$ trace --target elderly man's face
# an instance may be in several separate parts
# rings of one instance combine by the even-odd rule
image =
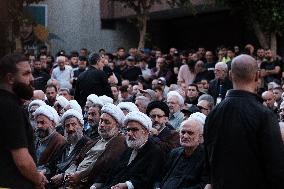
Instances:
[[[209,114],[210,110],[209,106],[209,102],[205,100],[202,100],[198,102],[197,106],[201,112],[202,113],[207,116]]]
[[[193,121],[188,121],[181,127],[180,132],[180,143],[182,147],[190,148],[191,147],[196,147],[198,146],[200,142],[200,139],[201,135],[200,130],[197,122]]]
[[[52,121],[47,117],[43,115],[38,115],[36,118],[36,124],[37,122],[36,130],[36,134],[39,138],[43,138],[47,137],[50,133],[52,129],[55,125],[54,125],[53,121]]]
[[[146,113],[146,108],[148,107],[145,107],[143,102],[141,101],[143,100],[137,100],[136,99],[135,104],[139,110],[141,112]]]
[[[71,144],[75,144],[81,139],[83,135],[83,131],[82,126],[79,121],[76,117],[71,117],[67,119],[66,119],[64,123],[64,125],[65,131],[64,136],[67,142]]]
[[[90,126],[94,127],[98,125],[100,120],[100,108],[98,107],[90,107],[88,111],[88,122]]]
[[[275,95],[274,97],[273,93],[268,91],[269,92],[265,92],[262,94],[262,98],[264,101],[264,106],[265,104],[268,108],[272,109],[274,107],[275,99]]]
[[[226,75],[226,71],[224,70],[223,69],[223,68],[219,66],[215,66],[215,70],[214,71],[216,80],[217,79],[224,79]]]
[[[116,121],[113,117],[106,113],[103,113],[100,118],[99,126],[98,128],[98,132],[103,139],[108,139],[116,135],[119,131],[119,127]]]
[[[172,114],[177,112],[180,111],[181,107],[178,101],[178,97],[176,96],[172,96],[167,99],[167,103],[169,107],[170,111],[171,114],[172,112]]]
[[[153,125],[154,128],[158,130],[167,122],[167,117],[166,117],[164,112],[160,109],[158,108],[154,108],[154,109],[150,111],[149,116],[151,118]]]
[[[140,147],[147,141],[149,133],[148,132],[141,124],[135,121],[129,121],[127,124],[126,128],[127,132],[126,140],[128,147],[132,148],[137,149]]]

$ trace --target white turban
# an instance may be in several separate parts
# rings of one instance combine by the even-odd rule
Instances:
[[[106,104],[102,107],[101,112],[102,114],[105,113],[109,114],[111,116],[121,125],[123,124],[123,119],[124,121],[125,116],[122,110],[117,106],[113,104],[109,103]]]
[[[44,101],[40,100],[34,100],[30,102],[28,106],[28,111],[30,111],[31,107],[34,106],[39,106],[46,105],[46,103]]]
[[[149,131],[152,129],[152,122],[150,118],[145,114],[139,111],[133,111],[129,113],[128,113],[125,118],[124,123],[125,127],[129,121],[134,121],[138,122],[145,128]]]
[[[69,102],[66,98],[62,96],[58,96],[56,99],[56,103],[57,103],[62,107],[64,108],[65,107],[69,104]]]
[[[167,95],[167,99],[173,96],[176,96],[178,99],[179,104],[182,105],[184,104],[184,100],[182,96],[176,91],[170,91]]]
[[[204,126],[206,118],[206,115],[202,114],[204,113],[197,112],[192,114],[191,114],[189,118],[187,119],[192,119],[198,121],[199,122]]]
[[[70,109],[66,111],[63,115],[61,119],[61,124],[64,125],[64,123],[67,117],[72,116],[77,118],[82,125],[84,125],[84,121],[83,118],[82,113],[81,113],[74,109]]]
[[[52,121],[54,121],[56,125],[57,124],[58,124],[60,120],[60,118],[58,114],[54,108],[48,105],[45,105],[41,106],[32,114],[36,117],[35,118],[39,115],[43,115],[45,116]]]
[[[104,104],[100,98],[96,95],[94,94],[90,94],[87,98],[87,100],[93,103],[93,104],[100,105],[102,107]]]
[[[103,103],[104,105],[108,103],[114,104],[113,103],[113,99],[105,95],[101,96],[99,96],[99,98]]]
[[[76,100],[70,100],[69,103],[70,104],[66,106],[68,107],[69,105],[69,109],[73,109],[77,111],[82,114],[82,108],[81,107]]]
[[[128,111],[129,112],[135,111],[139,111],[138,107],[133,103],[131,102],[121,102],[117,105],[122,111],[124,109]]]

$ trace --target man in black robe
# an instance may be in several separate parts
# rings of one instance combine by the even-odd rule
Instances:
[[[131,112],[125,117],[124,124],[126,126],[127,134],[127,144],[129,148],[123,153],[119,162],[114,168],[111,173],[108,180],[104,185],[103,189],[115,188],[120,189],[140,189],[153,188],[154,181],[157,181],[159,173],[164,163],[164,159],[163,154],[159,147],[150,140],[148,140],[150,130],[152,126],[151,120],[148,116],[141,112],[135,111]]]
[[[192,116],[187,120],[182,123],[180,129],[180,141],[181,147],[175,149],[171,152],[168,160],[166,165],[164,177],[161,183],[161,189],[175,189],[186,188],[203,189],[208,182],[208,178],[205,173],[205,158],[204,147],[200,144],[202,140],[203,125],[196,116]],[[195,113],[191,115],[197,115],[198,118],[201,113]]]
[[[259,74],[257,64],[254,58],[247,55],[240,55],[233,59],[231,66],[231,74],[234,90],[229,91],[225,99],[208,115],[205,126],[204,135],[204,143],[212,188],[223,189],[250,189],[254,188],[261,189],[271,188],[276,189],[284,189],[284,146],[281,138],[279,126],[277,119],[273,112],[263,106],[259,98],[256,94],[258,83]]]

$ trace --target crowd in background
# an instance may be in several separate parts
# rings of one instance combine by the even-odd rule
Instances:
[[[35,147],[35,160],[38,170],[42,171],[49,182],[44,182],[45,188],[107,188],[130,189],[161,188],[165,189],[184,188],[202,189],[210,186],[209,176],[206,167],[203,142],[203,127],[207,117],[214,107],[223,101],[233,86],[230,74],[232,59],[241,54],[246,54],[255,58],[258,66],[259,76],[257,93],[262,100],[263,105],[272,111],[279,120],[284,141],[284,116],[283,87],[284,69],[282,59],[269,49],[258,48],[255,53],[253,45],[246,45],[242,51],[239,47],[230,48],[221,47],[213,51],[200,47],[196,50],[179,50],[171,47],[167,53],[158,49],[152,50],[131,48],[127,51],[122,47],[113,53],[107,53],[103,48],[97,52],[90,52],[83,48],[78,52],[74,51],[68,54],[63,50],[59,51],[54,58],[50,55],[45,47],[41,48],[39,58],[29,54],[25,55],[31,67],[34,88],[32,100],[23,102],[35,135],[34,143]]]

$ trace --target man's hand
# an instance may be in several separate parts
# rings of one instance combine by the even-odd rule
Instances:
[[[51,178],[51,182],[57,186],[61,184],[64,178],[64,175],[63,174],[59,174],[57,175],[56,175]]]
[[[67,182],[74,186],[75,185],[79,183],[81,178],[80,179],[80,175],[75,173],[76,174],[73,174],[69,176],[68,177]]]
[[[212,189],[212,188],[211,184],[207,184],[204,189]]]
[[[35,189],[45,189],[45,186],[48,182],[47,178],[46,178],[42,172],[39,172],[40,178],[39,184],[38,182],[35,187],[37,188]]]
[[[128,187],[126,183],[118,183],[120,184],[116,184],[116,185],[111,187],[111,189],[128,189]]]
[[[157,129],[153,128],[151,128],[150,133],[152,136],[157,136],[159,133]]]

